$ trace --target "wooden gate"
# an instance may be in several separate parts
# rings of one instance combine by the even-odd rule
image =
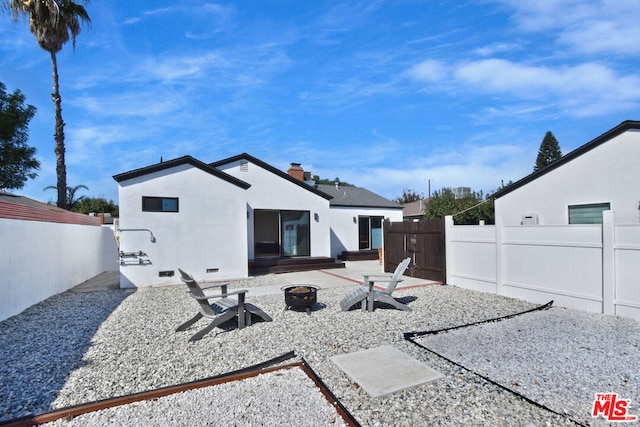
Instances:
[[[383,227],[384,241],[384,271],[393,272],[400,261],[408,256],[413,259],[405,274],[411,277],[428,279],[444,283],[446,279],[445,223],[443,219],[426,219],[419,222],[391,222],[386,220]]]

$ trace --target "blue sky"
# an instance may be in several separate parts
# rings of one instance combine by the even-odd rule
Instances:
[[[245,152],[285,171],[292,161],[325,179],[339,178],[392,199],[401,195],[405,187],[427,195],[430,180],[432,190],[462,185],[486,192],[531,173],[544,132],[552,130],[565,154],[628,119],[640,119],[640,3],[636,0],[607,0],[351,1],[249,0],[232,2],[96,0],[86,6],[93,23],[78,36],[75,53],[69,43],[58,55],[63,113],[66,135],[68,184],[89,186],[79,194],[117,200],[117,185],[113,175],[187,154],[208,163]],[[18,87],[39,110],[30,123],[29,145],[35,146],[42,166],[38,177],[16,193],[44,201],[55,200],[55,192],[43,188],[56,183],[53,143],[54,118],[51,98],[51,66],[48,54],[39,48],[24,19],[15,23],[4,13],[0,27],[0,79],[10,92]]]

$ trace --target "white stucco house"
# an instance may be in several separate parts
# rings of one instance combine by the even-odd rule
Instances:
[[[625,121],[607,132],[567,154],[552,164],[494,193],[496,218],[501,217],[504,225],[556,225],[598,223],[602,223],[602,212],[606,210],[614,211],[617,223],[637,223],[639,219],[640,191],[637,186],[640,181],[640,121]]]
[[[177,268],[183,268],[201,280],[222,280],[245,277],[257,270],[258,266],[274,265],[283,260],[299,265],[291,269],[316,268],[322,262],[327,268],[343,266],[334,259],[340,252],[375,248],[382,244],[381,224],[384,219],[402,221],[402,207],[362,188],[331,186],[317,186],[305,181],[305,173],[299,164],[293,164],[288,172],[283,172],[256,158],[245,153],[209,164],[187,156],[119,174],[114,176],[119,186],[120,217],[116,232],[119,243],[120,257],[121,287],[136,287],[178,282]]]

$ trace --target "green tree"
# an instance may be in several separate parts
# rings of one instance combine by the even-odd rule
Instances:
[[[562,157],[561,149],[557,140],[551,131],[547,131],[540,146],[537,157],[535,165],[533,170],[535,172],[553,163]]]
[[[40,169],[40,162],[35,158],[36,148],[27,145],[28,137],[28,124],[36,112],[36,108],[31,105],[25,105],[25,96],[17,89],[11,94],[6,93],[6,86],[0,81],[0,188],[7,189],[22,189],[27,179],[34,179],[37,175],[36,171]]]
[[[417,201],[423,198],[423,195],[412,189],[404,188],[403,191],[402,195],[394,199],[393,201],[399,204],[403,204],[410,203],[416,201]]]
[[[58,197],[57,206],[66,208],[67,190],[64,133],[64,122],[62,118],[61,98],[60,94],[57,59],[57,53],[70,38],[74,49],[76,38],[81,30],[81,23],[91,23],[85,7],[70,0],[4,0],[4,8],[8,7],[12,13],[15,22],[19,16],[28,16],[30,30],[34,35],[40,47],[50,54],[52,65],[53,91],[51,95],[54,106],[55,120],[55,143],[57,186]],[[90,0],[83,0],[86,5]]]
[[[317,184],[324,185],[335,185],[336,182],[338,182],[340,186],[345,187],[355,187],[355,185],[347,183],[342,181],[337,177],[333,180],[324,179],[320,179],[320,177],[316,175],[314,175],[313,179]]]
[[[68,187],[65,196],[65,204],[69,210],[74,210],[77,204],[85,198],[85,196],[76,197],[76,193],[81,189],[88,190],[88,187],[84,185],[78,185],[73,187]],[[52,189],[57,191],[57,186],[47,186],[44,190]]]
[[[119,206],[112,200],[108,200],[104,198],[83,197],[75,204],[72,210],[78,212],[85,214],[96,213],[110,213],[114,217],[119,217]]]
[[[451,188],[443,188],[442,190],[433,192],[426,205],[425,210],[425,218],[431,219],[440,218],[449,215],[453,215],[455,224],[464,225],[469,225],[478,224],[480,220],[484,220],[486,224],[491,224],[495,223],[495,216],[493,199],[483,199],[483,192],[472,192],[469,196],[457,199]]]

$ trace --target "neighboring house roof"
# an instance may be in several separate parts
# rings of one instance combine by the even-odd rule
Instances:
[[[424,216],[424,212],[426,204],[428,200],[427,198],[423,198],[412,202],[406,203],[402,205],[403,209],[403,217],[420,217]]]
[[[491,197],[497,199],[517,189],[563,165],[575,159],[585,153],[595,148],[629,130],[640,130],[640,121],[627,120],[605,133],[565,155],[558,160],[542,169],[529,175],[510,185],[492,194]]]
[[[208,164],[212,167],[216,168],[224,165],[242,160],[245,160],[261,167],[277,175],[286,180],[314,193],[319,196],[329,200],[333,197],[332,196],[291,176],[287,173],[280,170],[246,153],[244,153]]]
[[[16,195],[0,190],[0,218],[33,221],[49,222],[70,224],[91,225],[101,225],[102,222],[100,218],[66,210],[61,208],[21,196]]]
[[[161,161],[160,163],[126,172],[112,176],[115,181],[120,182],[149,174],[171,168],[185,164],[188,164],[239,187],[245,189],[249,188],[251,185],[219,170],[204,163],[190,156],[184,156],[179,158],[167,161]]]
[[[395,209],[403,209],[402,205],[396,203],[374,193],[364,188],[359,187],[339,186],[337,189],[335,185],[318,185],[318,189],[334,197],[330,200],[330,206],[353,207],[369,207]]]

